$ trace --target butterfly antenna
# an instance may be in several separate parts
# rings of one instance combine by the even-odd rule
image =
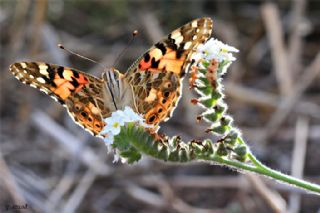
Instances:
[[[119,60],[121,57],[130,46],[132,43],[136,35],[137,37],[138,33],[138,30],[134,30],[132,33],[132,37],[131,38],[128,42],[126,46],[121,52],[116,59],[114,63],[114,66],[112,67],[115,67],[119,61]]]
[[[93,63],[97,64],[103,68],[105,68],[105,66],[104,66],[98,62],[94,60],[79,54],[75,52],[70,50],[70,49],[65,48],[62,44],[58,44],[57,46],[61,49],[66,51],[70,53],[71,54],[75,55],[81,58],[89,61]]]

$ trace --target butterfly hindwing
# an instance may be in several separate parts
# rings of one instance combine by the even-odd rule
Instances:
[[[204,42],[210,37],[212,29],[212,20],[209,18],[201,18],[193,21],[175,30],[152,47],[127,70],[126,77],[131,84],[132,84],[136,99],[136,104],[139,109],[139,113],[143,113],[147,123],[157,125],[159,122],[167,120],[171,115],[181,95],[181,81],[188,70],[192,62],[192,57],[198,45]]]
[[[100,79],[77,70],[61,66],[39,62],[19,62],[11,65],[10,70],[17,79],[23,83],[39,89],[52,97],[68,109],[68,111],[73,120],[85,129],[96,135],[101,131],[104,125],[103,118],[110,116],[110,111],[106,105],[103,96],[104,82]]]

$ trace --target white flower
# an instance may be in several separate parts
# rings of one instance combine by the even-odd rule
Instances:
[[[135,112],[130,107],[126,106],[123,112],[126,117],[127,122],[138,122],[138,124],[144,127],[149,128],[153,126],[151,125],[146,124],[143,117]]]
[[[106,124],[106,125],[100,133],[101,134],[109,134],[116,135],[120,133],[120,129],[122,125],[123,126],[125,122],[123,118],[118,115],[114,113],[112,113],[112,116],[107,118],[104,120]]]
[[[215,59],[219,62],[226,61],[235,61],[236,59],[232,54],[231,52],[239,52],[239,50],[220,41],[216,39],[210,38],[206,43],[198,45],[197,52],[201,55],[200,57],[206,60],[210,60]]]
[[[144,123],[144,120],[142,116],[133,111],[133,109],[127,106],[122,110],[118,110],[112,113],[110,117],[104,119],[106,125],[102,130],[99,135],[103,135],[105,143],[110,144],[112,144],[115,136],[119,134],[121,130],[121,126],[123,126],[127,123],[132,122],[136,122],[140,125],[146,127],[151,127],[151,126]]]
[[[110,133],[101,133],[99,134],[104,134],[104,139],[103,139],[106,144],[109,145],[113,144],[114,135],[109,132]]]
[[[143,117],[138,114],[131,109],[133,108],[131,108],[127,106],[126,106],[123,112],[125,116],[126,114],[127,118],[127,122],[137,122],[135,121],[141,122],[141,121],[143,122],[144,121]]]

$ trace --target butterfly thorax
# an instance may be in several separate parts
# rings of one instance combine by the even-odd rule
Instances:
[[[123,74],[122,74],[117,70],[113,68],[106,70],[102,75],[102,80],[103,78],[105,88],[104,89],[104,96],[105,104],[109,106],[111,110],[112,111],[119,110],[123,110],[125,106],[129,106],[134,109],[136,109],[134,102],[134,96],[133,92],[132,87],[128,82],[126,78],[125,79]]]

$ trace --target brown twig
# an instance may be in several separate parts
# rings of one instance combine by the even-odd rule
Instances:
[[[73,136],[63,128],[52,120],[52,119],[45,114],[37,110],[32,116],[32,120],[35,125],[42,130],[50,135],[55,138],[57,142],[61,145],[63,150],[66,150],[75,156],[78,156],[80,160],[90,168],[92,169],[98,174],[106,175],[112,172],[110,167],[109,167],[101,160],[97,156],[93,151],[88,148],[90,147],[83,148],[83,150],[79,150],[81,142],[77,138]]]
[[[60,211],[66,213],[72,212],[75,212],[76,210],[79,206],[85,195],[93,183],[97,175],[93,170],[89,169],[82,178],[79,183],[77,187],[72,194],[62,209],[64,210]]]
[[[253,105],[265,107],[277,108],[280,103],[282,98],[275,94],[262,91],[255,89],[242,86],[238,84],[231,82],[227,81],[223,83],[226,90],[226,95],[234,99]],[[310,116],[315,118],[320,119],[320,107],[316,104],[312,102],[301,101],[294,106],[292,110],[298,113]]]
[[[209,213],[218,213],[223,212],[219,209],[204,209],[193,207],[186,203],[175,195],[170,185],[159,177],[153,175],[146,177],[148,182],[152,182],[154,187],[156,187],[161,192],[162,196],[161,196],[134,184],[128,184],[131,185],[127,188],[127,192],[136,199],[149,204],[157,207],[161,209],[171,208],[178,212],[182,212]]]
[[[5,161],[2,156],[2,153],[0,148],[0,177],[4,184],[3,185],[8,191],[15,202],[14,203],[21,205],[26,203],[26,201],[24,197],[21,189],[15,180],[15,178],[12,174]],[[5,192],[0,192],[3,193]]]
[[[143,14],[142,12],[140,17],[139,15],[139,19],[144,26],[144,28],[146,31],[146,33],[151,42],[155,43],[156,42],[160,40],[163,37],[164,33],[157,18],[154,15],[154,14],[147,11],[146,10]]]
[[[299,117],[296,124],[296,133],[294,146],[292,160],[291,169],[291,173],[294,177],[299,178],[304,178],[303,175],[304,168],[305,162],[306,151],[308,138],[308,130],[309,128],[308,119],[304,117]],[[289,208],[288,208],[290,213],[296,213],[300,212],[301,204],[301,195],[297,193],[291,193],[289,199]]]
[[[303,41],[302,37],[303,37],[305,33],[303,27],[302,29],[304,14],[305,14],[306,4],[306,0],[294,0],[293,2],[293,6],[291,14],[292,18],[291,19],[291,31],[289,40],[289,44],[288,59],[290,65],[290,69],[293,74],[297,74],[298,72],[301,68],[301,60]]]
[[[47,9],[47,4],[48,4],[47,0],[39,0],[35,2],[35,7],[33,15],[33,19],[31,24],[32,28],[32,33],[30,49],[30,53],[31,55],[35,55],[37,52],[39,48],[41,39],[41,30],[45,17]]]
[[[253,174],[248,174],[246,175],[251,182],[253,187],[256,191],[276,213],[282,213],[286,212],[286,203],[285,201],[279,194],[267,187],[261,179],[261,178]]]
[[[269,137],[273,135],[277,130],[278,128],[288,115],[302,94],[308,87],[316,78],[316,77],[320,72],[320,53],[318,53],[315,58],[309,66],[305,69],[304,73],[299,80],[299,82],[295,87],[290,94],[283,99],[282,100],[278,108],[271,118],[266,126],[266,130],[260,141],[264,141]]]
[[[287,52],[285,48],[284,39],[284,35],[282,30],[280,17],[278,9],[275,4],[271,3],[266,3],[261,7],[263,21],[265,22],[267,33],[270,43],[274,69],[277,79],[281,95],[287,95],[292,91],[293,85],[293,78],[288,67]]]
[[[57,46],[58,43],[60,43],[60,39],[55,28],[54,27],[46,23],[42,25],[41,30],[41,36],[43,39],[43,44],[44,46],[50,54],[51,56],[53,61],[50,63],[54,63],[59,64],[65,66],[70,66],[66,53],[65,55]]]
[[[66,172],[59,182],[52,191],[48,197],[48,198],[45,205],[48,212],[56,212],[55,207],[59,206],[59,202],[63,199],[63,197],[70,189],[76,180],[76,176],[75,172],[76,172],[74,167],[78,167],[79,163],[78,165],[77,159],[73,158],[69,161]]]

